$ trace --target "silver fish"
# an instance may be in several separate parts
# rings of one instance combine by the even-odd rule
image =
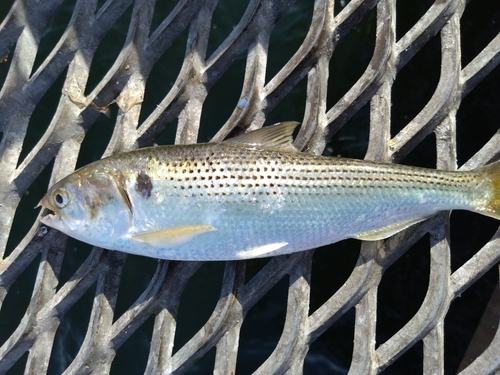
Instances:
[[[500,219],[500,162],[473,171],[463,172],[436,170],[342,158],[317,156],[298,152],[292,145],[292,133],[298,123],[286,122],[244,134],[220,143],[145,148],[99,160],[80,169],[55,184],[41,200],[40,205],[48,209],[48,214],[40,219],[43,223],[79,240],[104,248],[157,258],[179,260],[230,260],[272,256],[310,249],[349,238],[376,240],[385,238],[442,210],[464,209]]]

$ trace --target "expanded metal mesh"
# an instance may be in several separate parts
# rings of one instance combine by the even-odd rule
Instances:
[[[296,117],[296,108],[278,110],[281,103],[303,108],[302,125],[294,144],[305,152],[321,153],[333,138],[348,144],[369,112],[366,159],[399,162],[425,142],[433,144],[434,166],[441,169],[457,169],[457,151],[475,132],[483,135],[472,155],[458,156],[462,169],[472,169],[498,158],[500,147],[499,123],[457,123],[457,113],[469,92],[498,74],[500,56],[499,7],[494,2],[442,0],[420,4],[422,15],[411,14],[414,4],[385,0],[328,1],[252,0],[237,5],[213,0],[186,0],[174,3],[150,0],[43,0],[16,0],[0,26],[0,76],[5,78],[0,95],[0,251],[0,296],[3,303],[0,318],[0,372],[16,371],[28,374],[59,373],[117,373],[120,350],[142,330],[149,332],[146,348],[138,346],[127,352],[146,374],[196,372],[198,362],[206,359],[215,373],[303,373],[305,363],[329,373],[375,374],[387,369],[404,353],[420,346],[422,372],[429,374],[445,373],[446,351],[454,345],[444,332],[451,302],[480,280],[500,259],[500,231],[495,220],[466,216],[494,228],[485,241],[475,239],[475,226],[468,231],[470,259],[453,264],[455,243],[449,244],[455,222],[445,213],[383,241],[361,243],[358,259],[351,265],[327,263],[331,273],[351,273],[328,296],[316,297],[321,280],[315,279],[315,267],[330,255],[324,250],[277,257],[265,262],[224,262],[221,280],[203,281],[221,288],[208,319],[185,338],[179,338],[185,287],[206,263],[159,261],[146,283],[133,271],[142,258],[100,249],[74,252],[75,242],[55,230],[41,226],[26,207],[41,198],[33,194],[72,172],[82,160],[81,147],[103,144],[102,135],[90,134],[108,120],[114,126],[103,156],[153,144],[174,124],[176,144],[196,143],[208,122],[204,110],[215,112],[230,107],[226,122],[217,128],[213,141],[257,127],[287,112]],[[379,292],[393,267],[416,244],[426,249],[415,255],[428,261],[425,277],[415,282],[426,290],[417,307],[402,326],[382,338],[376,318],[382,313]],[[280,333],[265,359],[248,365],[254,349],[241,333],[252,312],[267,295],[266,310],[280,305],[284,315]],[[335,102],[331,69],[351,69],[337,52],[343,40],[364,28],[374,29],[370,52],[365,69]],[[397,118],[391,103],[413,100],[412,87],[396,87],[403,79],[403,68],[416,59],[437,59],[440,71],[421,69],[421,84],[429,87],[429,96],[418,112]],[[485,347],[460,368],[461,374],[490,374],[500,370],[500,331],[489,328],[492,334]],[[286,33],[294,30],[292,14],[308,16],[308,28],[294,52],[277,70],[272,59],[280,60],[280,40],[273,41],[273,30],[290,21]],[[242,91],[228,103],[225,97],[211,99],[215,86],[235,66],[241,67],[245,66],[234,85]],[[490,40],[466,59],[461,47],[467,29],[490,29]],[[101,76],[93,74],[98,57],[110,51],[99,49],[102,41],[109,34],[117,35],[117,52]],[[352,326],[345,337],[336,332],[328,341],[329,355],[312,349],[341,318]],[[237,12],[238,20],[216,46],[211,38],[217,29],[212,17],[226,18]],[[88,311],[86,330],[78,341],[78,328],[60,323],[74,310]],[[470,6],[477,4],[493,15],[488,23],[471,25],[464,20]],[[168,61],[168,73],[158,73],[156,64],[176,47],[185,50],[183,62]],[[60,41],[51,46],[41,43],[48,27],[61,29]],[[23,316],[11,316],[19,294],[27,295]],[[44,97],[52,90],[59,94],[53,111],[44,107]],[[331,358],[349,341],[348,364]],[[136,283],[132,298],[119,294],[131,278]],[[412,21],[406,31],[396,21],[405,13]],[[273,297],[285,280],[286,298]],[[295,91],[302,100],[286,101]],[[411,294],[413,285],[400,285]],[[428,46],[438,44],[437,55]],[[190,315],[200,308],[192,303]],[[212,110],[203,106],[212,99]],[[266,331],[258,343],[265,342]]]

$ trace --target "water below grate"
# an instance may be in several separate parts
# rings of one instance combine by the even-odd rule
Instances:
[[[497,296],[500,245],[498,221],[463,212],[440,215],[381,242],[344,241],[318,250],[267,259],[207,263],[163,261],[97,249],[39,225],[37,211],[31,210],[49,186],[78,167],[106,155],[154,144],[189,143],[217,140],[279,121],[294,120],[303,123],[294,144],[304,151],[449,169],[471,169],[497,159],[500,152],[499,116],[500,6],[496,0],[436,1],[354,0],[349,1],[257,0],[234,3],[228,0],[140,1],[51,0],[18,2],[4,0],[0,5],[0,172],[0,298],[0,373],[50,374],[95,373],[263,373],[360,374],[439,373],[488,374],[500,370]]]

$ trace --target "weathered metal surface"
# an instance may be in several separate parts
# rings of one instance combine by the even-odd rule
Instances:
[[[453,266],[455,243],[449,244],[454,225],[445,213],[383,241],[362,244],[359,257],[349,277],[328,299],[312,310],[313,252],[273,258],[259,270],[247,270],[246,262],[226,262],[219,299],[206,323],[180,347],[175,347],[180,300],[185,287],[202,264],[160,261],[150,281],[137,299],[119,315],[116,311],[127,255],[95,248],[66,282],[64,257],[72,257],[65,235],[41,227],[35,218],[20,241],[12,240],[22,199],[40,182],[37,178],[54,160],[49,184],[74,171],[85,136],[103,112],[113,109],[114,129],[104,155],[153,144],[171,122],[177,121],[175,143],[195,143],[204,124],[201,112],[214,86],[242,55],[247,61],[240,83],[242,89],[233,111],[212,139],[221,140],[228,135],[260,127],[275,109],[303,79],[307,81],[302,126],[294,144],[305,152],[320,153],[339,131],[354,126],[347,122],[369,104],[370,120],[366,159],[401,162],[430,135],[435,138],[436,168],[457,169],[457,131],[481,132],[485,123],[456,125],[464,100],[481,83],[498,76],[500,37],[498,22],[486,25],[492,36],[464,65],[464,14],[481,1],[442,0],[433,2],[403,34],[396,24],[408,5],[392,0],[315,1],[309,28],[295,52],[274,76],[269,76],[270,42],[275,27],[286,14],[308,6],[299,1],[249,0],[239,21],[211,53],[207,53],[214,14],[228,9],[221,1],[186,0],[164,5],[171,11],[158,19],[162,7],[153,0],[107,0],[46,1],[20,0],[8,3],[13,6],[0,26],[0,77],[6,76],[0,92],[0,249],[3,259],[0,265],[1,324],[16,282],[36,273],[26,293],[32,293],[28,307],[7,336],[0,349],[0,374],[16,365],[27,373],[110,373],[118,351],[152,315],[154,319],[148,357],[143,359],[145,373],[183,373],[215,347],[214,373],[235,373],[240,356],[242,328],[250,311],[283,278],[289,279],[286,313],[281,335],[269,358],[256,365],[256,373],[302,373],[311,346],[327,333],[331,326],[355,307],[354,334],[337,340],[354,340],[350,373],[375,374],[389,368],[401,355],[422,342],[423,373],[438,374],[446,372],[446,324],[452,302],[477,283],[488,270],[496,267],[500,259],[500,230],[469,252],[470,259]],[[378,337],[379,291],[392,265],[420,240],[426,243],[430,261],[426,295],[412,318],[385,339]],[[425,105],[398,129],[391,104],[399,99],[392,96],[403,71],[436,37],[441,45],[439,78]],[[339,44],[370,16],[375,23],[374,48],[365,70],[336,103],[330,103],[332,84],[329,80]],[[55,338],[64,317],[76,303],[84,301],[90,290],[93,295],[87,333],[68,364],[55,368]],[[185,54],[176,79],[154,109],[141,118],[156,62],[181,38],[186,37]],[[102,39],[119,22],[127,24],[122,48],[104,76],[96,84],[89,81]],[[38,130],[38,140],[30,150],[23,149],[29,129],[38,121],[37,106],[59,79],[62,85],[61,95],[49,124]],[[498,329],[487,349],[462,370],[462,374],[494,373],[500,369],[500,344]],[[471,169],[496,159],[500,153],[500,131],[489,135],[471,157],[462,158],[460,169]],[[62,8],[71,13],[58,43],[40,58],[39,47],[48,24]],[[498,3],[483,3],[485,13],[499,14]],[[423,69],[422,84],[430,85]]]

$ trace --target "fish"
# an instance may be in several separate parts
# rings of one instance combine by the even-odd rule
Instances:
[[[349,238],[371,241],[384,239],[441,211],[454,210],[468,210],[500,220],[500,162],[465,172],[439,170],[337,157],[318,156],[301,152],[293,146],[293,134],[298,122],[283,122],[218,142],[187,145],[169,145],[144,148],[101,159],[77,170],[52,186],[38,204],[46,209],[40,220],[44,224],[79,240],[102,248],[161,259],[192,261],[239,260],[288,254],[315,248]]]

